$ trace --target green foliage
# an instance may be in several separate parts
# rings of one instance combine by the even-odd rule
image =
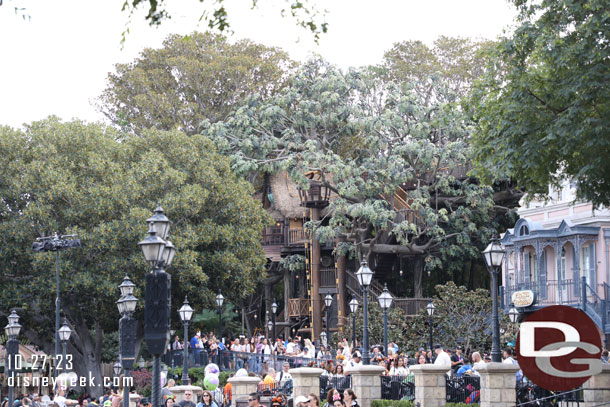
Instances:
[[[488,290],[483,289],[469,290],[462,286],[457,286],[452,281],[446,284],[436,286],[437,298],[432,299],[436,309],[432,318],[434,343],[439,343],[446,347],[455,348],[458,344],[469,350],[486,351],[490,349],[491,341],[491,332],[492,300]],[[412,352],[421,347],[428,348],[429,338],[429,317],[426,310],[422,309],[417,316],[406,322],[403,328],[403,338],[406,349]],[[507,330],[511,324],[507,315],[500,313],[500,327]]]
[[[118,360],[119,350],[119,331],[114,331],[110,332],[103,332],[103,342],[102,355],[101,359],[102,363],[113,363]],[[92,331],[91,333],[92,337],[94,334]]]
[[[433,46],[429,47],[421,41],[406,41],[395,43],[391,49],[385,52],[382,66],[384,77],[395,82],[401,82],[410,81],[419,92],[425,93],[434,90],[433,77],[441,77],[447,81],[449,89],[460,98],[466,95],[470,90],[476,79],[481,76],[490,60],[488,52],[494,44],[492,41],[476,41],[466,38],[456,38],[441,36],[434,41]]]
[[[218,308],[211,308],[209,309],[202,309],[201,312],[193,314],[192,325],[193,329],[200,329],[202,332],[217,331],[219,325]],[[223,332],[227,333],[232,332],[238,332],[241,326],[241,322],[236,320],[237,315],[236,313],[234,304],[225,302],[222,312],[223,328]]]
[[[309,180],[303,175],[309,171],[321,171],[322,180],[336,195],[329,208],[328,223],[309,224],[322,242],[343,238],[347,240],[340,250],[349,253],[390,253],[402,256],[424,256],[431,267],[460,267],[463,261],[480,257],[480,252],[496,225],[492,212],[494,205],[492,188],[453,175],[452,169],[468,168],[471,152],[468,143],[471,125],[459,107],[447,81],[440,77],[433,78],[430,84],[436,97],[428,98],[408,83],[400,84],[383,80],[373,71],[365,69],[343,72],[323,60],[315,59],[303,65],[287,86],[268,99],[254,94],[247,102],[224,121],[209,126],[205,131],[224,152],[231,155],[234,169],[240,174],[269,173],[285,169],[299,186],[309,188]],[[403,205],[395,199],[394,192],[407,182],[420,187],[408,188]]]
[[[294,273],[295,272],[304,271],[305,269],[306,262],[305,256],[297,254],[289,256],[285,257],[284,256],[280,262],[280,267],[287,269]]]
[[[268,218],[260,204],[253,200],[251,185],[232,174],[228,159],[216,153],[213,144],[203,136],[188,136],[178,131],[146,131],[143,137],[121,135],[109,127],[75,121],[66,124],[52,118],[29,125],[24,131],[0,127],[0,162],[4,175],[0,180],[0,232],[7,240],[0,248],[1,313],[13,307],[23,307],[24,326],[37,333],[39,345],[49,344],[53,335],[54,317],[52,312],[55,293],[55,253],[33,253],[31,243],[39,236],[46,236],[56,232],[78,233],[84,247],[61,252],[61,284],[62,310],[75,328],[77,352],[90,353],[91,336],[87,328],[99,324],[106,331],[117,331],[118,315],[115,302],[119,295],[118,285],[127,273],[138,287],[135,294],[141,300],[137,313],[142,313],[144,278],[149,269],[136,243],[146,235],[145,221],[159,202],[174,224],[169,236],[178,250],[171,268],[173,298],[183,298],[186,293],[194,309],[213,306],[217,288],[222,286],[226,297],[238,301],[251,294],[264,274],[265,260],[260,242],[261,229]],[[177,318],[180,301],[173,301],[172,314]]]
[[[289,15],[294,20],[295,24],[311,32],[316,42],[318,41],[321,34],[326,33],[328,29],[328,25],[325,21],[325,10],[320,10],[313,4],[307,0],[292,1],[284,0],[284,4],[278,11],[283,17]],[[228,12],[224,5],[224,0],[200,0],[200,2],[211,6],[204,9],[201,18],[207,22],[208,28],[222,32],[231,31],[231,26]],[[145,18],[152,25],[159,25],[165,20],[172,17],[165,7],[166,0],[125,0],[123,4],[123,10],[127,10],[131,13],[143,4],[148,8],[148,12]],[[257,7],[259,0],[250,0],[250,7],[253,9]]]
[[[149,128],[167,130],[178,129],[189,134],[196,134],[202,121],[215,122],[224,118],[246,96],[256,91],[267,97],[274,93],[283,85],[285,74],[293,67],[293,63],[285,52],[245,40],[230,44],[224,36],[194,32],[186,36],[170,35],[159,49],[145,49],[133,63],[115,65],[116,72],[108,75],[108,86],[100,97],[100,109],[116,126],[140,133]]]
[[[578,198],[591,201],[596,205],[610,205],[610,162],[608,158],[610,139],[610,95],[607,85],[610,81],[610,46],[610,10],[606,0],[575,1],[531,0],[512,0],[520,12],[517,21],[518,26],[510,37],[504,37],[496,48],[493,63],[473,94],[470,108],[476,123],[474,142],[476,147],[477,173],[489,179],[514,177],[528,193],[548,196],[548,185],[558,185],[566,178],[576,181]]]
[[[135,370],[132,372],[133,382],[136,393],[145,396],[149,396],[151,392],[152,380],[152,371],[145,369],[141,369],[139,370]]]
[[[371,407],[412,407],[414,406],[414,402],[409,400],[385,400],[381,399],[383,400],[371,400]]]

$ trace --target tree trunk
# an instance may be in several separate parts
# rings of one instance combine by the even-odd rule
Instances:
[[[289,314],[289,301],[291,297],[291,273],[289,269],[284,269],[283,277],[284,289],[284,321],[286,324],[284,330],[284,338],[286,338],[290,335],[289,328],[290,317]]]
[[[423,298],[423,287],[422,280],[424,264],[423,259],[420,255],[414,258],[414,298]]]

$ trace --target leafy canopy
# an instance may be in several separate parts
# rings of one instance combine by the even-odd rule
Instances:
[[[142,301],[145,274],[150,271],[136,243],[147,235],[145,221],[159,202],[173,223],[169,237],[178,250],[171,268],[173,298],[183,298],[187,293],[193,308],[213,307],[216,289],[221,286],[226,297],[237,302],[252,293],[264,274],[265,259],[260,243],[260,232],[268,217],[260,204],[252,199],[252,186],[232,173],[229,160],[218,154],[210,140],[198,135],[188,136],[178,131],[167,132],[152,130],[145,132],[143,137],[125,136],[106,126],[76,122],[63,123],[54,118],[30,124],[23,132],[0,126],[0,163],[5,174],[0,180],[0,232],[6,241],[0,247],[0,295],[1,313],[6,313],[10,307],[22,307],[27,311],[25,317],[35,320],[41,337],[50,341],[53,335],[54,310],[55,278],[55,253],[34,253],[30,247],[36,238],[58,232],[78,233],[83,247],[61,252],[61,287],[62,311],[79,330],[99,324],[109,330],[116,329],[118,318],[115,302],[119,295],[118,285],[127,273],[138,288],[135,294]],[[180,301],[175,301],[172,312],[177,318]]]
[[[519,9],[518,26],[513,35],[502,39],[495,51],[494,62],[474,92],[471,103],[472,113],[477,124],[474,139],[479,174],[489,179],[513,177],[530,193],[547,196],[550,184],[558,186],[567,177],[577,182],[577,198],[591,201],[597,205],[610,205],[610,90],[610,12],[607,1],[599,0],[582,1],[526,0],[512,0]]]
[[[286,75],[294,66],[286,53],[277,48],[266,47],[248,40],[241,40],[231,45],[223,35],[195,32],[190,35],[169,35],[160,49],[145,49],[134,62],[127,64],[116,64],[116,72],[108,75],[108,86],[99,99],[99,107],[112,123],[121,128],[139,133],[149,128],[165,130],[177,129],[189,134],[197,133],[201,122],[223,120],[232,109],[246,96],[253,92],[257,92],[266,97],[274,93],[282,86]]]
[[[309,171],[319,171],[323,181],[335,194],[326,219],[313,226],[322,242],[342,237],[348,241],[341,250],[365,253],[393,253],[401,255],[424,255],[442,250],[459,251],[468,246],[472,256],[480,255],[473,243],[488,235],[493,224],[489,215],[493,205],[492,188],[454,177],[452,168],[466,168],[471,153],[468,144],[470,124],[458,106],[454,95],[440,78],[434,78],[435,98],[426,98],[409,84],[384,81],[369,70],[351,70],[345,73],[320,59],[314,59],[305,64],[282,91],[266,100],[255,94],[224,121],[210,126],[206,132],[222,150],[231,155],[234,169],[239,173],[288,171],[295,182],[304,188],[309,188],[309,181],[304,174]],[[402,185],[406,188],[400,202],[395,193]],[[407,188],[408,182],[418,188]]]

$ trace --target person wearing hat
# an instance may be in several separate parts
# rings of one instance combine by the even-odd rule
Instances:
[[[308,407],[309,400],[307,397],[300,395],[302,396],[297,396],[294,402],[296,405],[296,407]]]
[[[362,366],[361,355],[359,351],[355,351],[352,355],[351,359],[347,364],[344,369],[346,374],[349,374],[349,371],[357,366]]]
[[[451,375],[451,361],[450,357],[443,349],[442,345],[438,344],[434,346],[434,351],[436,355],[436,357],[433,364],[437,366],[447,367],[448,371],[447,374]]]
[[[144,397],[138,401],[138,407],[150,407],[151,405],[151,403],[149,399],[150,398]]]

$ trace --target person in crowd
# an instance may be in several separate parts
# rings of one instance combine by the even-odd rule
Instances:
[[[138,407],[149,407],[151,406],[151,402],[150,402],[149,398],[146,397],[142,397],[138,402]]]
[[[352,369],[357,366],[361,366],[362,364],[361,359],[361,355],[359,351],[356,351],[352,356],[351,360],[347,363],[346,368],[346,373],[348,373],[350,369]]]
[[[218,407],[216,403],[213,399],[212,393],[208,390],[204,390],[201,397],[201,402],[197,403],[197,407]]]
[[[301,396],[297,396],[294,400],[294,404],[297,406],[295,407],[308,407],[309,400],[307,397],[300,395]]]
[[[379,358],[383,359],[384,355],[383,354],[380,350],[379,347],[375,346],[374,348],[373,346],[373,352],[371,356],[371,359],[375,359],[378,360]]]
[[[391,376],[408,376],[409,374],[409,369],[406,367],[405,360],[403,357],[400,356],[395,359],[396,361],[396,365],[390,369],[389,374]]]
[[[605,348],[602,352],[601,359],[602,363],[610,363],[609,359],[609,355],[610,355],[608,350],[606,349]]]
[[[333,402],[333,407],[346,407],[346,406],[343,400],[339,399],[338,399]]]
[[[357,397],[355,393],[352,389],[346,389],[343,394],[344,400],[346,407],[360,407],[356,400],[357,400]]]
[[[167,382],[166,386],[161,389],[160,396],[162,400],[165,400],[165,397],[168,396],[173,395],[173,394],[169,389],[173,387],[175,387],[175,380],[173,379],[169,379]]]
[[[172,393],[172,395],[168,395],[164,396],[164,407],[172,407],[175,403],[175,397]]]
[[[57,406],[59,407],[74,406],[78,404],[78,400],[74,400],[68,399],[66,397],[67,392],[67,388],[63,386],[58,386],[57,391],[54,398],[53,399],[53,403],[58,405]]]
[[[248,397],[248,407],[262,407],[262,405],[260,403],[260,396],[256,393],[250,393]]]
[[[178,407],[196,407],[196,406],[193,400],[193,394],[192,390],[188,389],[184,392],[184,400],[183,400],[178,403]]]
[[[427,364],[428,363],[433,363],[435,359],[435,354],[434,356],[432,350],[428,350],[426,353]]]
[[[434,346],[436,357],[434,361],[434,365],[438,366],[447,367],[448,369],[448,373],[450,376],[451,372],[451,361],[450,357],[443,349],[442,345],[438,344]]]
[[[334,371],[333,377],[345,377],[345,375],[344,368],[342,364],[337,364]]]
[[[290,368],[290,364],[288,362],[284,362],[282,366],[282,370],[278,373],[277,372],[276,377],[275,379],[278,383],[281,389],[283,389],[286,385],[288,381],[292,381],[292,377],[290,373],[289,372]]]
[[[456,373],[460,367],[464,366],[464,361],[462,353],[462,348],[458,346],[455,350],[455,353],[452,354],[450,358],[451,358],[451,366],[454,373]]]
[[[310,393],[308,397],[309,401],[309,407],[320,407],[320,402],[319,397],[315,394],[314,393]]]
[[[180,342],[178,334],[177,336],[176,334],[174,342],[172,344],[172,350],[181,350],[184,348],[182,343]]]
[[[427,359],[425,354],[420,354],[419,358],[417,359],[417,363],[420,364],[425,364],[427,363]]]
[[[483,360],[479,352],[473,352],[471,356],[472,363],[472,373],[473,373],[478,376],[479,374],[477,371],[480,367],[484,365],[485,362]]]

